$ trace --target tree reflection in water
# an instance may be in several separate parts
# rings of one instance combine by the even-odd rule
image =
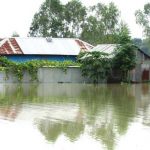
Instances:
[[[5,85],[5,93],[4,91],[0,93],[0,116],[8,116],[14,119],[11,115],[7,115],[12,109],[16,119],[18,115],[24,108],[24,104],[29,104],[26,106],[31,106],[32,103],[38,106],[40,110],[47,111],[46,116],[40,117],[37,114],[33,119],[35,124],[41,133],[45,136],[46,140],[55,143],[59,136],[63,134],[72,142],[80,140],[81,135],[88,134],[97,141],[103,142],[104,148],[109,150],[113,150],[121,136],[124,136],[135,118],[143,116],[143,124],[149,126],[150,126],[149,118],[150,114],[150,103],[149,99],[150,95],[150,88],[149,84],[129,85],[116,85],[118,84],[110,85],[101,85],[93,86],[95,85],[77,84],[55,84],[57,85],[49,84],[43,85],[39,84],[29,84],[21,85],[16,84],[12,85]],[[55,115],[59,109],[65,107],[63,106],[67,106],[67,112],[66,109],[61,111],[63,117],[57,118],[50,118],[49,114],[50,115]],[[67,119],[66,115],[71,118],[73,119],[67,120]],[[140,114],[141,110],[142,110],[143,115]],[[72,117],[71,109],[74,117]],[[30,108],[35,110],[35,107]],[[60,107],[58,107],[58,103]],[[71,106],[75,106],[74,108]],[[75,109],[76,111],[72,110]]]
[[[36,122],[38,125],[38,127],[42,134],[45,135],[45,136],[48,141],[55,142],[60,135],[63,134],[67,137],[68,137],[71,142],[72,140],[72,142],[77,140],[79,136],[83,133],[84,129],[84,125],[81,123],[75,122],[71,122],[63,121],[60,123],[61,122],[56,122],[56,123],[46,120],[40,120],[40,122]]]
[[[117,85],[114,88],[113,84],[108,86],[90,86],[82,89],[79,95],[76,95],[76,103],[78,103],[80,107],[80,113],[83,116],[79,118],[82,119],[79,123],[77,119],[72,122],[68,121],[63,121],[63,120],[59,122],[44,120],[39,120],[37,124],[40,131],[45,135],[46,139],[52,142],[55,142],[60,135],[63,134],[71,140],[69,141],[74,141],[79,139],[81,134],[83,134],[88,131],[85,131],[85,127],[88,126],[89,130],[88,129],[89,135],[90,135],[97,140],[100,140],[108,150],[114,149],[116,142],[116,141],[121,135],[125,134],[128,128],[129,123],[131,122],[134,117],[135,113],[135,99],[133,95],[131,93],[132,86],[124,85],[123,86]],[[66,97],[66,99],[62,101],[65,103],[69,103],[69,98]]]

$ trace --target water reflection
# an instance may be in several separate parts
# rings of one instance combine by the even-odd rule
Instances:
[[[52,123],[49,121],[45,120],[41,120],[38,125],[38,127],[42,134],[44,134],[47,140],[53,142],[55,142],[59,136],[59,135],[63,134],[68,138],[69,138],[70,141],[76,141],[81,134],[82,134],[84,130],[84,126],[83,123],[75,122],[70,122],[64,121],[60,123]]]
[[[120,144],[122,137],[126,136],[132,125],[139,123],[144,129],[144,126],[150,128],[150,84],[122,85],[101,85],[93,86],[95,85],[77,84],[0,84],[0,120],[7,120],[15,122],[22,121],[30,122],[32,126],[33,126],[45,137],[45,141],[55,144],[62,136],[66,138],[72,143],[76,144],[77,140],[79,142],[83,137],[85,138],[90,137],[98,143],[105,149],[110,150],[115,150]],[[60,149],[58,144],[58,149]],[[87,147],[88,150],[88,144]]]

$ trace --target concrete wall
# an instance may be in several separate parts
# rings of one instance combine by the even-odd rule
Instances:
[[[40,68],[38,72],[38,78],[40,83],[88,83],[91,81],[87,78],[83,77],[81,71],[79,67],[70,67],[66,69],[68,70],[64,71],[63,69],[59,68],[51,68],[43,67],[45,68]]]
[[[83,77],[81,71],[79,67],[70,67],[65,71],[61,68],[55,68],[43,67],[45,68],[40,68],[38,71],[38,77],[39,83],[91,83],[91,80],[87,78]],[[12,74],[11,73],[8,75],[8,79],[6,79],[6,75],[4,71],[0,71],[0,82],[3,83],[17,83],[18,81],[16,77]],[[31,78],[29,74],[26,72],[25,71],[24,76],[22,82],[25,83],[29,83],[31,82]]]

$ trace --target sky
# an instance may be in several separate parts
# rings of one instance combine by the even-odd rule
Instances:
[[[34,14],[39,10],[40,6],[44,1],[45,0],[0,0],[0,20],[1,18],[0,25],[0,38],[9,37],[14,33],[12,32],[16,32],[22,37],[26,37],[29,31],[29,30]],[[99,2],[107,4],[112,1],[117,6],[121,13],[121,17],[123,21],[124,21],[128,24],[131,34],[132,37],[138,37],[142,38],[142,27],[136,24],[136,22],[134,14],[136,10],[141,9],[142,11],[144,4],[145,4],[149,2],[149,0],[101,0],[80,0],[84,5],[89,6],[93,5]],[[70,0],[60,0],[64,3],[68,2]]]

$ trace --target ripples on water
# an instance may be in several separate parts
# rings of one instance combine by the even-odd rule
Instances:
[[[150,136],[150,84],[122,85],[96,85],[98,86],[83,84],[9,84],[0,84],[0,149],[7,150],[13,149],[16,150],[25,150],[29,149],[44,150],[52,149],[53,150],[84,150],[82,149],[91,150],[149,150],[150,146],[149,142]]]

